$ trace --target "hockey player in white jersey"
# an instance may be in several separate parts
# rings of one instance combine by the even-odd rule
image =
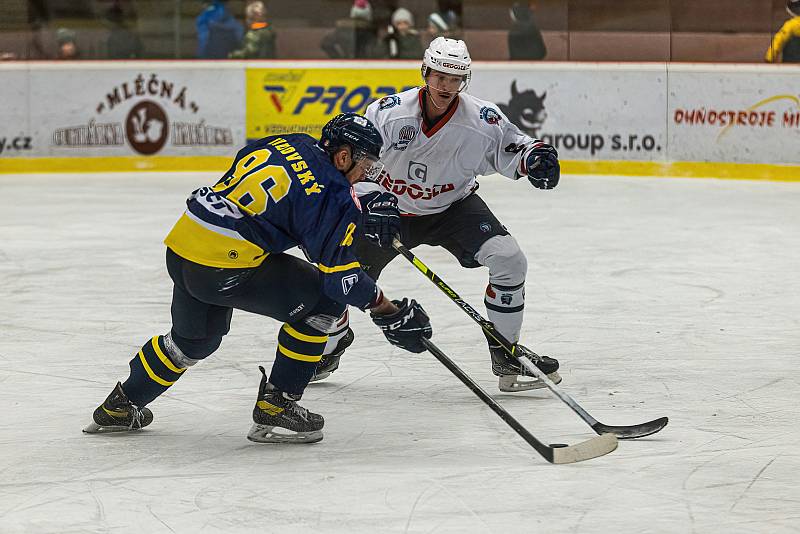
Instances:
[[[365,271],[376,280],[381,271],[398,253],[392,249],[392,238],[396,233],[408,249],[421,244],[443,246],[466,268],[485,266],[489,271],[489,283],[484,294],[488,317],[503,336],[515,343],[515,355],[526,355],[555,382],[560,382],[557,359],[535,354],[518,343],[523,317],[527,261],[518,244],[478,195],[476,176],[498,173],[514,180],[525,178],[537,189],[552,189],[559,182],[560,170],[556,149],[524,134],[501,113],[496,105],[465,93],[471,74],[471,59],[464,41],[440,37],[432,41],[423,58],[422,77],[426,85],[386,97],[369,105],[365,114],[377,127],[383,138],[385,171],[376,182],[356,186],[364,214],[364,236],[357,241],[357,255]],[[502,349],[489,341],[492,370],[498,377],[501,391],[521,391],[544,386]],[[354,338],[344,316],[338,335],[333,335],[315,376],[317,380],[326,377],[338,367],[340,356]]]

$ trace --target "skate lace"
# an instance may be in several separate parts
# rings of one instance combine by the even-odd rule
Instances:
[[[308,421],[308,410],[305,408],[299,405],[294,401],[288,401],[286,409],[292,413],[292,414],[296,415],[304,420]]]
[[[131,421],[129,425],[129,429],[134,429],[142,427],[143,419],[143,412],[135,406],[131,405],[128,407],[131,418]]]
[[[517,348],[520,354],[530,360],[535,364],[540,362],[544,359],[540,355],[523,346],[519,345],[518,344]]]
[[[524,355],[529,359],[535,364],[537,364],[543,361],[543,358],[539,355],[535,353],[531,352],[528,352]]]

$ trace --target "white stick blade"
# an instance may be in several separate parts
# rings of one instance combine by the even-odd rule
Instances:
[[[608,454],[616,449],[618,444],[617,438],[614,434],[606,433],[580,443],[566,447],[553,448],[553,464],[564,464],[582,461]]]

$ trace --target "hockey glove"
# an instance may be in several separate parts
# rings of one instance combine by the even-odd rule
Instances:
[[[527,175],[529,180],[533,186],[539,189],[551,189],[557,186],[560,176],[560,166],[556,149],[550,145],[540,142],[536,142],[523,157],[523,169]]]
[[[375,191],[359,198],[363,208],[362,227],[364,236],[370,241],[379,247],[391,249],[394,236],[400,236],[400,215],[397,205],[397,197],[391,193]]]
[[[421,306],[414,300],[405,298],[401,301],[395,300],[391,301],[400,308],[397,312],[387,315],[377,315],[371,312],[371,319],[382,331],[390,343],[413,353],[420,353],[426,350],[422,342],[423,337],[429,339],[432,335],[432,330],[428,316]]]

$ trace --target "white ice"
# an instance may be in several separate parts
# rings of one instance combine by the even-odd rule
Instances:
[[[127,361],[148,338],[169,329],[171,285],[164,266],[162,241],[194,187],[214,181],[212,174],[0,175],[0,531],[4,533],[182,532],[369,533],[779,533],[800,532],[800,441],[798,363],[800,303],[800,184],[772,182],[565,176],[557,189],[545,192],[497,177],[483,179],[480,192],[527,252],[529,263],[524,343],[561,361],[562,388],[605,424],[632,424],[666,415],[671,422],[659,435],[620,443],[618,450],[602,458],[565,466],[551,466],[429,354],[412,355],[390,347],[364,314],[353,312],[357,340],[332,378],[308,388],[302,404],[326,416],[325,439],[316,445],[262,445],[245,440],[259,379],[257,364],[272,364],[277,322],[239,312],[219,352],[197,366],[152,406],[156,421],[144,431],[131,435],[83,435],[80,430],[117,380],[127,376]],[[384,272],[381,282],[389,295],[418,298],[432,315],[436,343],[542,441],[574,443],[591,437],[591,429],[549,392],[499,394],[479,328],[401,257]],[[445,250],[419,247],[416,254],[481,311],[486,271],[462,270]]]

